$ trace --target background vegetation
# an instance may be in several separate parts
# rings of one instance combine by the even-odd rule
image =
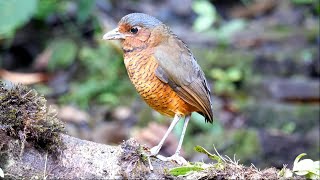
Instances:
[[[46,96],[50,104],[59,110],[58,117],[66,122],[66,133],[85,139],[111,144],[117,144],[130,137],[135,137],[143,144],[152,146],[158,143],[170,121],[152,110],[141,100],[128,79],[122,59],[122,53],[118,43],[102,41],[102,34],[117,26],[117,21],[123,16],[132,12],[143,12],[154,16],[169,25],[176,34],[188,44],[208,78],[213,93],[215,121],[213,125],[204,123],[203,117],[194,113],[184,143],[184,155],[193,161],[208,160],[206,156],[193,151],[193,146],[200,145],[213,152],[213,144],[221,154],[234,155],[245,164],[255,164],[259,169],[270,165],[281,168],[284,163],[292,167],[293,158],[305,151],[310,159],[319,159],[319,119],[320,107],[319,83],[320,71],[319,48],[320,41],[319,30],[319,20],[320,6],[318,0],[285,0],[281,1],[271,0],[209,0],[181,1],[167,0],[162,2],[145,0],[115,1],[111,0],[0,0],[0,76],[1,80],[30,85]],[[167,145],[161,153],[169,155],[174,152],[181,129],[176,127],[174,136],[169,137]]]

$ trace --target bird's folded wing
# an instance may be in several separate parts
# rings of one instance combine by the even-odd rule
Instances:
[[[190,51],[182,41],[176,37],[170,37],[167,42],[162,43],[155,48],[155,52],[154,56],[159,65],[155,72],[156,76],[164,83],[168,83],[173,90],[183,99],[188,103],[193,106],[197,108],[205,116],[207,121],[212,122],[212,113],[210,95],[210,91],[203,72],[202,71]]]

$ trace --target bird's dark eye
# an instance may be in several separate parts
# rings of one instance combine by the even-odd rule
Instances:
[[[130,31],[132,34],[136,34],[138,31],[139,30],[138,27],[132,27],[130,30]]]

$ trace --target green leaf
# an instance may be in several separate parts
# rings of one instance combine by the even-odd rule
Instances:
[[[195,31],[201,32],[206,30],[209,29],[216,20],[217,18],[217,13],[215,8],[210,2],[205,0],[200,0],[202,1],[194,1],[192,5],[193,10],[198,14],[198,16],[194,22],[193,27]]]
[[[194,171],[198,172],[199,171],[203,170],[205,169],[197,165],[189,165],[187,166],[183,166],[170,169],[169,173],[172,175],[177,176],[182,175],[186,175],[186,174],[191,172]]]
[[[213,23],[214,23],[214,19],[212,17],[208,16],[199,16],[194,22],[193,27],[195,31],[200,32],[204,31],[210,28]]]
[[[201,1],[194,1],[192,5],[193,10],[198,14],[205,15],[212,15],[216,14],[216,10],[214,6],[208,1],[204,0],[199,0]]]
[[[219,163],[222,162],[221,158],[218,156],[214,154],[212,154],[205,149],[201,146],[198,145],[194,147],[194,150],[200,153],[206,154],[207,156],[213,160],[215,160]]]
[[[308,178],[315,179],[319,179],[320,177],[320,161],[314,161],[310,159],[304,159],[300,161],[301,158],[307,154],[305,153],[301,153],[303,154],[298,155],[295,160],[294,162],[293,169],[292,171],[296,174],[302,176],[304,176]]]
[[[296,128],[296,124],[293,122],[289,122],[285,123],[281,129],[282,131],[288,134],[289,134],[293,133]]]
[[[234,82],[237,81],[241,80],[242,76],[241,70],[238,68],[229,68],[227,71],[227,75],[229,80]]]
[[[309,171],[313,169],[313,161],[310,159],[304,159],[295,164],[294,168],[293,166],[293,171],[298,175],[305,175],[309,173]]]
[[[48,65],[48,69],[51,71],[53,71],[57,69],[69,67],[74,61],[76,56],[77,51],[77,47],[75,43],[72,40],[68,39],[58,39],[51,42],[49,46],[52,51],[52,55],[49,61]]]
[[[314,169],[318,170],[317,172],[319,175],[320,171],[319,173],[320,167],[320,161],[314,161]]]
[[[294,163],[293,167],[294,166],[299,162],[299,161],[302,157],[308,155],[306,153],[302,153],[296,157]]]
[[[228,81],[216,81],[214,85],[214,92],[216,92],[218,94],[230,93],[230,94],[234,93],[236,88],[234,84],[232,82]]]
[[[309,168],[309,173],[314,174],[320,177],[320,163],[319,165],[320,161],[317,161],[313,162],[313,163],[310,169]]]
[[[220,80],[224,80],[226,79],[226,75],[225,71],[220,68],[213,68],[210,72],[210,76],[215,79]]]
[[[7,36],[13,33],[14,30],[28,21],[36,11],[37,9],[37,5],[38,1],[36,0],[0,0],[0,37],[3,36]]]

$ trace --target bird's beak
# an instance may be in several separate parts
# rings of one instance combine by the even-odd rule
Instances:
[[[103,35],[103,40],[121,40],[125,39],[125,35],[121,33],[120,33],[118,28],[114,29]]]

